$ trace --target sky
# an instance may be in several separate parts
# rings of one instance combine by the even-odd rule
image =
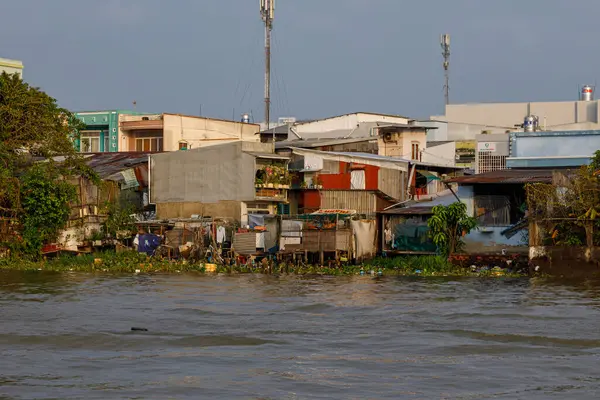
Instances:
[[[600,35],[600,0],[329,0],[277,0],[273,34],[272,117],[320,118],[361,111],[397,114],[419,119],[444,113],[442,56],[438,37],[443,33],[451,34],[450,99],[452,103],[574,100],[580,85],[593,84],[600,78],[600,53],[597,49],[597,39]],[[139,111],[168,112],[238,120],[245,111],[261,122],[264,108],[264,29],[259,12],[259,0],[16,0],[3,2],[0,14],[0,56],[24,61],[24,79],[55,97],[60,105],[74,111],[114,109],[131,109],[135,100]]]

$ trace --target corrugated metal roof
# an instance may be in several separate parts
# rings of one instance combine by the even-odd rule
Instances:
[[[473,184],[511,184],[534,183],[552,183],[553,174],[559,171],[553,170],[540,170],[524,169],[522,170],[508,169],[506,170],[499,170],[473,175],[457,177],[446,181],[450,183],[457,183],[466,185]]]
[[[114,178],[114,175],[126,170],[133,168],[140,167],[142,170],[147,168],[148,156],[151,152],[118,152],[114,153],[95,153],[86,155],[86,164],[94,170],[98,175],[102,179]],[[141,177],[145,176],[147,180],[147,172],[141,171]],[[146,182],[139,182],[143,184]]]
[[[433,214],[433,205],[431,206],[414,206],[410,207],[398,208],[382,211],[381,214],[390,215],[429,215]]]

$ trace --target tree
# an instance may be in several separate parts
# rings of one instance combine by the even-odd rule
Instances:
[[[37,88],[32,87],[15,74],[11,75],[2,72],[0,76],[0,216],[18,220],[29,238],[29,247],[35,243],[35,248],[40,248],[43,241],[55,236],[58,228],[63,227],[68,218],[72,190],[67,188],[67,178],[81,174],[95,180],[95,174],[86,166],[82,157],[76,152],[73,143],[83,125],[73,114],[57,105],[56,100]],[[57,156],[61,156],[61,162],[56,164],[53,160]]]
[[[433,215],[428,222],[430,236],[440,252],[445,256],[449,256],[460,250],[464,247],[464,241],[461,239],[477,226],[477,219],[467,216],[467,208],[465,204],[461,202],[456,202],[448,206],[441,205],[433,207]]]

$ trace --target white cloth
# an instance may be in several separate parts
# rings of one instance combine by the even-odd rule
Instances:
[[[217,243],[221,244],[225,242],[226,238],[226,231],[225,227],[221,226],[217,227],[216,238]]]

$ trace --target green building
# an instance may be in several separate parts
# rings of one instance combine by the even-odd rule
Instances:
[[[76,112],[75,114],[87,127],[80,132],[80,140],[75,142],[75,146],[79,152],[87,153],[106,152],[119,152],[119,138],[121,133],[120,126],[120,120],[122,115],[143,115],[147,114],[128,110],[111,110],[109,111],[94,111]]]

